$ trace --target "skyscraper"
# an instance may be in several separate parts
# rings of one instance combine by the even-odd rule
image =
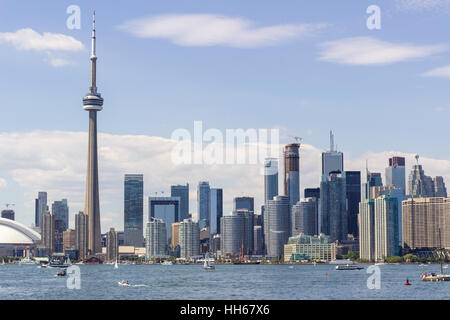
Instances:
[[[171,235],[172,233],[171,240],[171,249],[174,250],[175,250],[176,247],[179,246],[179,236],[180,226],[180,222],[176,222],[171,224]]]
[[[269,158],[265,159],[264,166],[264,204],[268,200],[272,200],[274,196],[278,196],[278,159]]]
[[[204,181],[200,181],[198,185],[197,194],[197,222],[201,220],[203,220],[206,222],[206,226],[209,226],[210,211],[210,187],[209,182]]]
[[[69,209],[67,199],[63,199],[60,201],[54,201],[52,205],[52,213],[54,216],[55,221],[61,221],[58,231],[62,233],[63,231],[67,230],[69,223]]]
[[[434,186],[433,179],[430,177],[425,175],[421,165],[418,162],[419,157],[420,156],[416,155],[416,164],[412,166],[412,168],[408,178],[408,193],[411,197],[415,198],[434,197]]]
[[[374,211],[374,200],[366,200],[359,203],[359,212],[358,216],[359,228],[359,238],[360,254],[360,258],[365,260],[372,261],[375,259],[375,233],[374,226],[375,228]]]
[[[374,198],[370,193],[372,187],[384,186],[383,185],[382,180],[381,173],[371,172],[368,171],[368,168],[366,168],[366,182],[361,184],[361,202],[364,202],[364,200],[370,199]]]
[[[347,210],[348,224],[348,233],[354,235],[352,236],[358,237],[358,220],[359,204],[361,197],[361,182],[360,171],[345,171],[346,183]]]
[[[374,218],[375,226],[374,224],[375,247],[375,261],[383,261],[385,257],[392,256],[396,256],[399,254],[398,225],[398,218],[397,199],[387,196],[380,196],[374,200]]]
[[[8,209],[4,210],[2,210],[1,213],[1,218],[9,219],[11,220],[15,220],[15,214],[14,210]]]
[[[319,200],[316,198],[307,198],[305,199],[301,199],[292,209],[292,236],[296,236],[302,233],[308,235],[318,235],[318,206]]]
[[[146,254],[147,258],[162,256],[167,254],[167,229],[166,224],[163,220],[159,219],[151,218],[147,224],[146,231]]]
[[[284,248],[283,247],[287,242],[289,237],[291,225],[290,224],[290,209],[289,198],[286,196],[276,196],[272,200],[268,200],[266,204],[265,213],[268,217],[265,219],[264,232],[265,245],[268,257],[280,257],[283,253]]]
[[[85,212],[88,217],[88,250],[90,254],[101,253],[101,235],[100,218],[99,195],[98,172],[97,134],[97,112],[102,110],[103,99],[97,91],[96,80],[96,62],[97,60],[95,48],[96,44],[95,29],[95,11],[93,17],[93,24],[91,50],[91,82],[90,91],[83,97],[83,109],[89,112],[89,136],[88,151],[87,174],[86,185]]]
[[[284,177],[284,191],[285,195],[289,197],[289,203],[291,206],[295,205],[298,201],[300,197],[300,191],[299,160],[299,152],[300,144],[296,143],[285,145],[284,152],[284,168],[285,172]],[[271,198],[267,200],[272,200]]]
[[[305,188],[304,191],[304,198],[309,198],[313,197],[317,199],[320,199],[320,188]]]
[[[125,245],[130,246],[140,247],[144,244],[143,231],[144,217],[143,210],[143,174],[125,174],[124,179],[124,239]]]
[[[180,224],[180,232],[179,236],[180,246],[180,257],[183,258],[188,259],[192,257],[200,255],[200,230],[198,222],[195,222],[190,219],[184,219]]]
[[[38,197],[35,201],[35,226],[37,227],[41,227],[42,215],[48,210],[47,201],[47,192],[38,192]]]
[[[47,249],[47,254],[50,255],[54,252],[54,246],[55,242],[54,235],[54,216],[48,211],[46,211],[42,216],[42,223],[41,227],[42,243],[43,247]]]
[[[385,170],[385,179],[386,186],[394,186],[406,192],[405,177],[405,157],[393,157],[389,159],[389,166]]]
[[[212,235],[216,234],[220,234],[221,231],[220,226],[220,220],[223,215],[223,190],[221,189],[214,188],[210,189],[210,234]]]
[[[76,248],[79,252],[79,256],[82,260],[83,259],[87,256],[88,252],[88,240],[89,236],[88,229],[88,216],[81,211],[79,213],[75,215],[75,244]]]
[[[322,175],[328,176],[331,172],[336,172],[338,171],[343,172],[343,153],[335,150],[334,141],[334,136],[331,130],[330,133],[330,150],[322,153]]]
[[[433,178],[434,190],[434,196],[437,197],[447,197],[447,192],[444,181],[442,176],[437,176]]]
[[[189,218],[189,184],[184,185],[177,185],[171,186],[171,197],[179,197],[180,199],[180,206],[179,221],[183,221],[185,219]]]
[[[223,216],[221,219],[221,243],[220,247],[223,256],[240,256],[242,252],[246,255],[251,254],[254,245],[253,240],[253,213],[245,209],[234,211],[229,215]]]
[[[329,236],[331,241],[342,240],[347,240],[348,228],[347,203],[346,198],[346,178],[345,173],[335,172],[331,172],[328,176],[323,175],[320,187],[321,192],[320,197],[320,224],[321,232]]]
[[[150,222],[154,219],[159,219],[164,221],[166,229],[166,236],[169,242],[171,239],[171,225],[176,222],[179,222],[179,217],[180,197],[149,197],[149,207],[148,205],[149,212],[148,217]]]
[[[119,256],[119,249],[118,234],[115,230],[114,228],[110,228],[110,230],[106,235],[107,260],[110,261],[117,261]]]

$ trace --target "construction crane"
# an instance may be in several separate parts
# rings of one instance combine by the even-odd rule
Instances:
[[[296,143],[299,144],[299,148],[301,144],[301,142],[303,139],[302,137],[294,136],[289,135],[289,137],[293,138],[294,140],[295,138]]]

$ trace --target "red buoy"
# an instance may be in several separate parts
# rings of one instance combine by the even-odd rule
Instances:
[[[407,277],[405,284],[404,282],[404,285],[411,285]]]

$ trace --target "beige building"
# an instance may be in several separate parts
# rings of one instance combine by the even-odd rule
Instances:
[[[50,255],[54,252],[55,241],[54,222],[54,216],[48,211],[46,211],[42,216],[41,234],[42,240],[41,246],[47,249],[47,254]]]
[[[441,236],[442,247],[450,250],[450,198],[436,197],[430,197],[426,198],[419,198],[404,200],[402,203],[402,236],[404,248],[440,248],[439,232]]]
[[[115,230],[114,228],[110,228],[110,230],[106,235],[106,259],[109,261],[117,261],[119,257],[118,256],[118,251],[119,245],[118,234]]]
[[[358,223],[359,227],[359,236],[360,258],[365,260],[372,261],[375,259],[375,235],[374,204],[374,200],[365,200],[365,202],[360,202],[359,205]]]
[[[179,236],[180,226],[180,222],[176,222],[171,224],[171,236],[172,234],[171,241],[171,249],[174,250],[179,244]]]
[[[75,230],[71,229],[67,229],[67,230],[63,232],[63,251],[70,248],[72,249],[76,247],[75,238]]]
[[[88,217],[84,212],[80,211],[79,213],[75,215],[75,246],[76,248],[79,252],[79,257],[80,259],[84,259],[88,254]]]

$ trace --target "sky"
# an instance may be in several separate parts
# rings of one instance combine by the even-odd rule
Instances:
[[[345,170],[364,170],[368,158],[370,171],[384,172],[389,156],[402,155],[406,157],[408,172],[417,153],[427,175],[443,175],[446,182],[450,181],[449,115],[450,111],[450,41],[448,37],[450,10],[450,0],[328,1],[283,1],[282,5],[274,1],[41,1],[37,2],[0,0],[0,207],[15,203],[16,220],[30,226],[34,221],[34,199],[39,191],[48,191],[49,204],[66,197],[69,202],[71,227],[74,214],[83,209],[87,152],[88,115],[82,108],[82,98],[89,88],[89,64],[92,11],[96,10],[97,50],[98,61],[97,86],[104,99],[104,109],[98,114],[100,195],[102,230],[107,231],[110,227],[123,228],[123,174],[128,173],[144,173],[144,196],[169,194],[171,184],[190,184],[190,212],[196,213],[196,186],[199,181],[208,180],[211,186],[224,189],[224,213],[231,212],[233,196],[254,196],[257,208],[263,202],[263,181],[260,164],[206,164],[180,165],[173,163],[171,156],[174,145],[173,131],[184,128],[193,133],[195,121],[202,121],[204,130],[216,129],[224,134],[227,129],[277,128],[280,133],[279,147],[293,141],[293,136],[302,137],[300,169],[301,187],[317,187],[320,180],[320,153],[329,147],[329,131],[333,130],[338,149],[344,153]],[[367,8],[376,4],[380,9],[381,29],[369,29]],[[68,8],[73,5],[80,7],[80,28],[68,29],[67,21],[73,14]]]

